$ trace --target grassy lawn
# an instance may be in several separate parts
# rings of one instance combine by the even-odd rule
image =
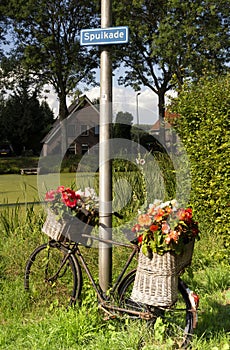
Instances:
[[[25,202],[35,202],[39,200],[39,194],[43,196],[47,189],[51,189],[55,188],[59,185],[69,186],[73,185],[81,187],[82,186],[91,186],[94,180],[91,174],[87,173],[81,173],[77,174],[77,180],[75,173],[64,173],[58,174],[31,175],[22,175],[14,174],[0,175],[0,204],[8,203]]]

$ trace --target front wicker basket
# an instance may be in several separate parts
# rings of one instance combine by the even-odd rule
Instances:
[[[66,240],[75,242],[77,243],[86,244],[88,239],[83,237],[82,238],[82,234],[90,234],[93,228],[92,221],[91,223],[90,218],[84,217],[84,222],[77,218],[69,216],[69,217],[58,221],[56,216],[51,210],[47,210],[47,217],[45,222],[42,228],[42,232],[46,234],[52,239],[58,241],[62,241]]]
[[[152,259],[149,258],[143,254],[141,249],[139,256],[137,270],[131,297],[132,300],[140,303],[162,307],[170,307],[176,302],[178,290],[178,276],[191,262],[194,244],[194,240],[188,244],[186,244],[184,252],[180,255],[173,254],[171,251],[161,255],[154,253]]]

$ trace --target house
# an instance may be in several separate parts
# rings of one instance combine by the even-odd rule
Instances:
[[[164,136],[165,140],[164,144],[168,150],[174,151],[176,147],[176,145],[178,141],[178,137],[173,127],[173,123],[174,119],[178,117],[178,115],[174,113],[171,113],[166,110],[165,113],[164,132]],[[153,125],[150,130],[150,134],[160,141],[160,130],[161,126],[160,124],[160,120],[158,119]]]
[[[99,139],[99,111],[85,95],[82,96],[68,107],[69,115],[64,121],[57,120],[50,131],[42,141],[43,145],[43,156],[58,154],[63,154],[63,143],[64,145],[64,153],[69,153],[82,155],[88,152],[88,150],[94,146],[98,147]]]

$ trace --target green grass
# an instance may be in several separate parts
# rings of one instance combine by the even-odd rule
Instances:
[[[8,203],[25,202],[31,202],[39,200],[39,192],[42,196],[48,189],[55,188],[59,185],[71,186],[71,184],[85,187],[89,186],[93,186],[95,180],[92,174],[81,173],[77,175],[77,181],[76,178],[76,174],[72,173],[52,174],[36,175],[22,175],[14,174],[0,175],[0,204]]]
[[[40,232],[45,216],[42,206],[23,205],[25,206],[2,207],[0,211],[0,230],[1,234],[0,247],[0,350],[16,350],[108,350],[138,350],[175,349],[172,339],[166,337],[160,325],[156,328],[155,333],[148,328],[145,322],[133,321],[127,318],[110,320],[105,321],[103,312],[98,310],[95,294],[89,287],[89,283],[85,279],[83,304],[67,311],[58,307],[51,301],[45,304],[40,302],[34,302],[24,290],[23,281],[25,265],[27,259],[35,247],[47,241],[48,237]],[[196,242],[192,266],[183,276],[189,287],[200,295],[200,304],[198,328],[195,332],[191,349],[196,350],[230,350],[230,282],[229,253],[224,247],[221,236],[213,236],[203,222],[200,242]],[[77,173],[77,180],[75,173],[56,174],[41,175],[37,185],[37,176],[31,175],[0,175],[0,203],[31,202],[38,199],[38,190],[43,193],[49,188],[55,188],[58,183],[68,186],[76,182],[76,188],[88,186],[98,188],[98,177],[88,173]],[[144,204],[141,178],[135,173],[128,172],[114,174],[115,204],[122,209],[124,216],[123,224],[130,228],[130,221],[137,208]],[[150,197],[164,196],[164,178],[148,167],[148,202]],[[113,252],[113,277],[119,273],[122,262],[125,258],[125,250],[116,247]],[[95,278],[98,279],[98,249],[91,249],[86,252],[90,267],[92,267]],[[136,195],[131,197],[130,202],[124,203],[124,193],[128,192],[127,180],[136,189]],[[170,182],[167,178],[166,185],[169,192]],[[119,227],[113,230],[119,236]],[[151,183],[156,184],[151,192]],[[117,220],[115,223],[122,224]]]
[[[26,260],[35,247],[48,239],[40,230],[44,217],[43,210],[38,207],[34,208],[28,206],[26,210],[21,207],[17,208],[6,208],[4,216],[8,224],[8,232],[0,216],[1,241],[0,247],[0,350],[12,349],[23,350],[89,350],[110,349],[117,350],[124,349],[129,350],[138,349],[140,342],[143,350],[168,349],[175,349],[172,339],[166,337],[160,327],[154,332],[150,330],[144,322],[132,321],[127,318],[123,319],[105,320],[104,315],[97,307],[97,302],[94,292],[89,287],[89,283],[85,280],[83,304],[67,311],[57,307],[51,302],[46,306],[33,302],[23,288],[23,277]],[[212,244],[206,250],[206,239],[210,238],[204,232],[201,241],[196,244],[192,267],[184,274],[183,278],[189,285],[190,289],[195,290],[200,296],[200,304],[198,328],[195,332],[191,350],[229,350],[230,332],[230,297],[229,264],[223,259],[211,259],[214,254],[220,247],[220,240],[213,239]],[[86,250],[90,265],[96,278],[98,274],[98,249]],[[121,262],[124,257],[124,250],[115,247],[113,256],[114,276],[118,273],[121,266]],[[204,254],[207,258],[204,265],[200,262]]]

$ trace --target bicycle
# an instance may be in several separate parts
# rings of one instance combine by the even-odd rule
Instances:
[[[36,248],[30,256],[26,264],[24,284],[25,289],[31,291],[31,295],[34,299],[38,294],[41,299],[51,296],[51,300],[55,301],[58,297],[60,305],[68,299],[68,305],[74,305],[80,299],[83,283],[83,278],[82,269],[86,272],[91,284],[97,295],[99,307],[107,314],[108,318],[113,318],[125,314],[132,318],[143,319],[154,325],[157,317],[161,317],[168,326],[169,336],[174,332],[181,339],[180,348],[186,348],[190,343],[197,320],[198,296],[190,290],[180,277],[178,287],[178,300],[172,307],[166,308],[141,304],[133,301],[130,297],[135,277],[136,269],[131,270],[127,273],[128,268],[140,249],[136,239],[127,244],[111,240],[105,240],[92,235],[82,234],[81,237],[117,246],[121,246],[131,250],[127,260],[110,290],[108,295],[104,293],[99,285],[95,280],[82,253],[81,242],[58,241],[52,240]]]

